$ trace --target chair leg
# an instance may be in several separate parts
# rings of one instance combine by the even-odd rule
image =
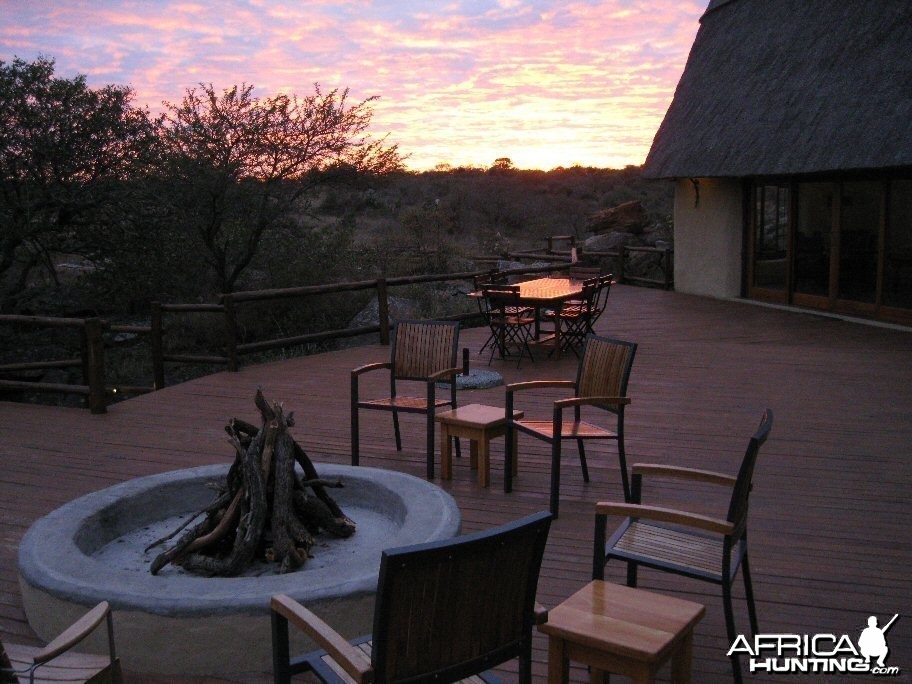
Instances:
[[[431,481],[434,477],[434,472],[435,466],[434,462],[435,454],[435,445],[434,441],[435,429],[435,414],[432,408],[427,413],[427,479]]]
[[[559,434],[553,439],[552,444],[551,484],[550,503],[550,510],[554,519],[558,518],[560,479],[560,464],[561,442]]]
[[[351,407],[350,429],[351,449],[351,464],[355,466],[359,465],[359,410],[357,404],[357,390],[355,386],[353,395]]]
[[[513,472],[511,455],[516,448],[515,444],[518,437],[517,430],[511,428],[508,423],[505,434],[504,456],[504,492],[508,493],[512,492],[512,486]],[[507,399],[511,408],[513,403]]]
[[[623,416],[621,413],[618,420],[618,436],[617,441],[618,445],[619,465],[621,475],[624,498],[625,502],[631,502],[631,494],[629,478],[627,467],[623,425]]]
[[[590,481],[586,458],[584,444],[584,440],[580,439],[577,439],[580,462],[583,474],[584,482],[588,483]]]
[[[722,588],[724,609],[728,641],[729,645],[733,643],[736,637],[732,604],[731,585],[730,579],[727,576],[723,578]],[[737,684],[741,684],[742,680],[739,657],[737,652],[732,652],[730,657],[733,670],[733,681]]]
[[[637,577],[638,563],[631,561],[627,561],[627,586],[634,588],[637,586]]]
[[[273,678],[274,684],[289,684],[291,679],[289,664],[289,639],[287,619],[273,612],[271,614],[272,638]]]
[[[395,439],[397,451],[402,451],[401,435],[400,428],[398,411],[394,410],[393,409],[392,413],[394,429]]]
[[[752,634],[755,635],[759,633],[758,624],[752,586],[751,576],[749,566],[747,550],[745,549],[741,564],[746,597],[748,608],[749,618]],[[746,544],[746,538],[741,542]]]
[[[518,659],[518,680],[520,684],[533,684],[532,673],[531,652],[523,652]]]

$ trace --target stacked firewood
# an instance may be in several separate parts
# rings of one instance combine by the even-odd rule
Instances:
[[[172,533],[149,547],[164,543],[186,529],[175,544],[157,556],[150,566],[153,575],[170,563],[180,566],[191,572],[209,576],[235,576],[243,572],[257,559],[278,564],[281,573],[297,570],[310,556],[316,535],[322,531],[337,537],[349,537],[355,532],[355,525],[342,511],[326,490],[343,484],[321,479],[309,457],[287,430],[294,424],[293,413],[285,413],[281,405],[268,403],[258,388],[254,401],[261,415],[260,427],[234,418],[225,428],[237,454],[224,482],[217,485],[217,494],[212,502]],[[188,525],[201,516],[203,520],[187,530]]]

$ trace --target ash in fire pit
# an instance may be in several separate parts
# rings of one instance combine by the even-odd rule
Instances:
[[[197,515],[204,515],[203,520],[185,532],[173,546],[157,556],[150,566],[153,575],[169,564],[177,564],[192,572],[209,576],[236,576],[248,570],[255,561],[275,562],[281,573],[297,570],[308,558],[320,530],[337,537],[350,537],[355,531],[355,526],[326,491],[327,487],[342,487],[343,483],[322,480],[306,453],[289,434],[288,428],[294,424],[293,413],[285,414],[282,405],[268,403],[259,389],[254,401],[261,414],[261,427],[236,419],[231,420],[225,429],[236,451],[235,459],[214,500]],[[151,544],[147,550],[167,541],[192,522],[194,516],[169,535]],[[299,477],[295,470],[296,462],[301,468],[305,477]]]

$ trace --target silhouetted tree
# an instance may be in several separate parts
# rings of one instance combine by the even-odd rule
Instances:
[[[68,78],[54,77],[55,61],[41,57],[30,63],[17,58],[8,63],[0,60],[0,307],[13,310],[35,270],[42,270],[52,281],[56,281],[55,261],[61,254],[78,255],[97,261],[103,258],[103,245],[110,228],[120,221],[118,207],[123,199],[121,181],[135,172],[147,154],[154,153],[153,131],[147,112],[131,106],[133,91],[127,87],[109,85],[99,89],[88,88],[84,75]]]
[[[361,174],[383,174],[400,167],[401,161],[396,145],[386,145],[386,139],[372,139],[366,132],[372,116],[373,97],[349,106],[347,90],[333,90],[324,94],[317,83],[313,94],[303,97],[279,95],[261,100],[253,96],[253,85],[234,86],[219,93],[210,85],[189,89],[180,105],[166,103],[168,112],[160,119],[161,133],[169,158],[168,176],[175,184],[169,198],[179,222],[197,239],[220,292],[231,292],[256,255],[266,236],[290,225],[295,215],[307,211],[312,191],[320,185]]]

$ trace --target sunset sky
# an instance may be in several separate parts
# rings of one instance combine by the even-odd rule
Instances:
[[[409,168],[422,171],[442,163],[488,167],[497,157],[509,157],[518,168],[549,168],[578,165],[615,168],[642,163],[679,80],[707,0],[303,0],[0,0],[0,60],[54,58],[58,77],[85,74],[93,88],[107,84],[131,85],[136,91],[135,103],[160,112],[162,101],[179,102],[187,88],[210,82],[219,90],[241,83],[255,84],[258,97],[282,93],[311,94],[316,81],[324,91],[349,87],[352,103],[376,94],[372,132],[398,144]]]

